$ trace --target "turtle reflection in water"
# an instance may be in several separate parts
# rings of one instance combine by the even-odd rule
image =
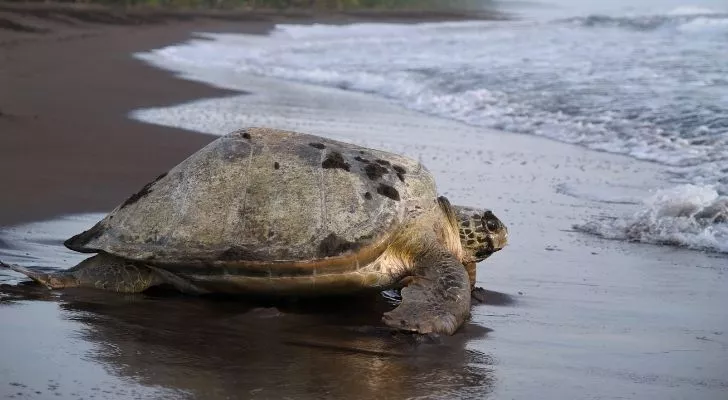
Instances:
[[[452,334],[469,316],[476,264],[505,246],[508,230],[491,211],[451,205],[445,197],[438,197],[433,176],[418,162],[402,156],[305,134],[262,128],[242,129],[217,139],[130,197],[92,228],[64,242],[72,250],[97,254],[65,272],[47,274],[13,265],[2,264],[51,288],[90,287],[120,292],[140,292],[157,285],[170,284],[184,293],[199,294],[211,293],[313,296],[401,288],[402,303],[382,317],[390,327],[414,332]]]

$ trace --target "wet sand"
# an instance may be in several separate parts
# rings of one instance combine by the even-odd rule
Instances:
[[[52,169],[64,172],[47,178],[56,184],[39,184],[44,168],[37,168],[38,176],[17,177],[17,188],[47,190],[68,203],[46,211],[44,199],[20,193],[0,205],[5,222],[40,220],[0,230],[0,257],[10,262],[65,269],[84,257],[64,249],[60,241],[95,222],[99,214],[83,214],[47,221],[39,221],[60,213],[107,211],[164,168],[215,137],[189,133],[221,134],[240,126],[263,125],[295,129],[404,153],[420,159],[435,173],[441,191],[455,203],[490,207],[510,227],[511,244],[478,268],[479,284],[491,291],[488,304],[474,307],[472,321],[454,336],[430,341],[387,331],[378,320],[381,312],[393,307],[380,297],[274,303],[228,298],[197,299],[164,292],[127,296],[79,290],[52,293],[24,283],[18,275],[0,270],[0,398],[119,398],[465,398],[724,399],[728,389],[728,291],[725,279],[728,260],[720,255],[671,248],[603,240],[574,232],[570,227],[590,215],[630,212],[631,202],[662,183],[662,171],[654,165],[533,137],[482,130],[412,112],[366,95],[245,76],[231,82],[223,77],[176,71],[223,89],[182,81],[133,61],[126,52],[115,55],[151,78],[136,103],[127,86],[101,87],[105,98],[127,98],[129,108],[160,107],[136,112],[138,120],[171,125],[178,129],[129,121],[99,105],[97,124],[128,124],[121,137],[74,138],[64,149],[74,151],[73,142],[87,140],[86,151],[109,147],[99,167],[120,180],[98,186],[94,164],[74,163],[84,152],[58,156]],[[168,78],[168,89],[186,87],[211,93],[177,92],[214,98],[174,106],[183,98],[158,99],[151,87]],[[53,137],[51,127],[74,126],[84,119],[70,111],[54,124],[48,122],[45,140]],[[3,141],[1,159],[34,164],[16,148],[10,152]],[[82,189],[74,179],[63,180],[68,168],[84,176]],[[47,98],[49,112],[71,102]],[[144,157],[135,157],[142,144],[155,147]],[[52,160],[53,146],[48,146],[40,159]],[[29,50],[13,50],[28,58],[41,57]],[[115,158],[115,146],[129,158]],[[63,147],[65,135],[50,143]],[[100,103],[98,93],[86,102]],[[89,193],[73,198],[79,189]],[[18,105],[13,114],[24,115]]]

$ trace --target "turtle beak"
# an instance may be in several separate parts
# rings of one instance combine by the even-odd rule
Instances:
[[[493,245],[494,251],[498,251],[502,249],[507,245],[508,241],[508,235],[509,235],[507,227],[499,220],[500,230],[497,234],[493,235]]]
[[[507,230],[504,229],[504,232],[500,234],[494,236],[492,239],[493,250],[494,252],[502,250],[507,244],[508,240],[508,235]]]
[[[496,252],[501,249],[491,247],[492,246],[492,242],[493,241],[489,240],[488,241],[490,245],[487,249],[482,249],[478,250],[475,254],[475,257],[481,261],[486,259]]]
[[[495,234],[489,235],[488,240],[490,246],[491,254],[499,251],[503,249],[507,245],[508,239],[508,231],[506,227],[501,223],[501,230]]]

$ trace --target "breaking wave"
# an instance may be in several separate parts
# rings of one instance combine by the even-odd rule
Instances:
[[[235,79],[237,73],[247,73],[375,94],[422,112],[500,130],[544,136],[596,150],[623,154],[669,166],[677,183],[728,184],[728,54],[724,47],[728,36],[728,17],[723,14],[677,12],[669,15],[622,17],[590,16],[563,21],[460,22],[407,25],[373,23],[342,26],[314,25],[279,25],[270,37],[247,38],[240,35],[205,35],[205,39],[153,51],[139,56],[159,64],[183,64],[196,68],[215,69]]]
[[[625,218],[603,217],[573,227],[577,230],[607,238],[642,242],[656,244],[664,244],[697,249],[728,253],[728,197],[720,196],[714,188],[708,186],[683,185],[669,189],[661,190],[644,201],[639,211]]]
[[[590,28],[624,28],[639,31],[648,31],[660,29],[670,29],[683,32],[711,32],[728,34],[728,14],[715,13],[705,9],[694,9],[692,13],[688,9],[664,15],[653,15],[622,17],[596,14],[583,17],[578,17],[561,20],[564,22]]]

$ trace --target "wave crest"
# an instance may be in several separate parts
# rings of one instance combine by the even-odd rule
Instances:
[[[620,17],[596,14],[583,17],[576,17],[563,20],[565,22],[585,27],[592,28],[596,27],[601,28],[622,28],[639,31],[649,31],[667,28],[672,28],[680,32],[692,32],[704,29],[712,31],[718,28],[726,27],[728,32],[728,14],[716,13],[709,10],[701,10],[695,9],[693,13],[685,12],[677,12],[664,15],[649,15]]]
[[[644,200],[641,210],[626,218],[604,217],[579,225],[575,225],[573,229],[607,238],[657,244],[662,244],[728,253],[728,197],[720,196],[713,186],[682,185],[669,189],[661,190]]]

